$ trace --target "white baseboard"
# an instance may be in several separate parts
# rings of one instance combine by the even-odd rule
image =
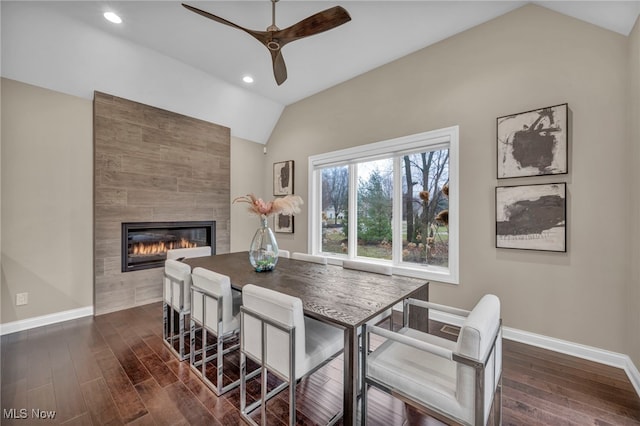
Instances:
[[[636,392],[640,397],[640,372],[628,355],[618,353],[598,348],[562,340],[555,338],[528,332],[508,327],[503,327],[503,338],[550,350],[607,365],[623,369],[626,373]],[[457,316],[446,313],[430,310],[429,315],[430,319],[458,326],[462,325],[463,319]]]
[[[93,306],[86,306],[86,307],[69,310],[51,314],[26,319],[2,324],[0,324],[0,335],[3,335],[47,325],[93,315],[94,311]]]

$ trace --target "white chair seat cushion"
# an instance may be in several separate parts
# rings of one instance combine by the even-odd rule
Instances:
[[[326,265],[327,263],[327,259],[325,256],[306,254],[307,253],[294,252],[293,254],[292,252],[290,258],[294,260],[306,261],[307,262],[322,264]]]
[[[239,315],[240,305],[235,306],[235,299],[234,304],[233,310],[234,314],[230,321],[226,322],[223,322],[223,334],[227,334],[234,331],[239,330],[240,326],[240,319]],[[208,315],[205,326],[212,332],[217,333],[217,325],[214,318]],[[209,311],[211,311],[209,304],[212,307],[215,302],[213,299],[208,298],[206,301]]]
[[[281,249],[279,249],[278,252],[278,257],[285,258],[289,258],[290,256],[290,251]]]
[[[194,297],[202,298],[202,293],[197,291],[199,287],[213,294],[217,294],[221,291],[215,287],[225,285],[229,289],[229,277],[207,270],[200,268],[195,268],[193,282],[198,284],[194,287]],[[222,331],[224,335],[240,329],[240,318],[239,314],[242,301],[242,297],[240,292],[235,291],[231,288],[232,304],[232,315],[226,315],[223,311],[223,318]],[[205,296],[205,307],[207,314],[203,324],[210,332],[217,333],[217,302],[214,298]],[[197,301],[194,298],[194,303],[192,315],[197,321],[202,322],[203,316],[201,299]],[[221,284],[216,284],[213,280],[219,280]],[[204,275],[204,279],[200,277],[196,275]],[[234,294],[239,293],[239,295]]]
[[[193,258],[200,257],[211,256],[211,246],[199,246],[201,247],[186,248],[167,250],[167,259]]]
[[[348,269],[358,270],[368,272],[391,276],[393,271],[391,265],[370,263],[366,262],[350,260],[343,260],[343,268]]]
[[[343,349],[344,339],[344,333],[342,328],[332,326],[304,316],[302,303],[301,299],[275,291],[250,284],[243,286],[243,304],[246,309],[255,313],[259,316],[281,324],[286,327],[292,327],[295,338],[295,378],[299,379],[328,358]],[[278,373],[284,378],[288,380],[289,376],[289,354],[290,350],[288,333],[274,326],[268,325],[266,334],[267,348],[267,357],[266,363],[269,369]],[[245,313],[242,332],[243,351],[258,363],[262,361],[262,349],[261,322],[252,313]]]
[[[342,329],[329,325],[308,317],[304,317],[306,333],[306,341],[304,365],[300,366],[296,366],[296,379],[301,377],[308,372],[312,370],[330,357],[342,350],[344,345],[344,333]]]
[[[486,294],[480,300],[466,318],[461,327],[456,350],[460,354],[476,359],[483,360],[491,349],[493,341],[493,337],[500,326],[500,301],[498,297],[492,294]],[[475,383],[475,374],[470,367],[459,366],[458,381],[459,392],[458,399],[463,405],[472,405],[474,400],[473,383]],[[501,340],[497,340],[496,348],[498,356],[492,355],[488,361],[485,372],[485,389],[490,390],[495,390],[502,370],[502,351]],[[486,392],[484,401],[485,409],[485,421],[488,416],[493,400],[493,392]],[[494,359],[498,362],[494,377],[493,373]]]
[[[168,278],[164,277],[164,300],[176,310],[181,311],[180,300],[180,294],[183,293],[183,299],[182,312],[189,312],[190,308],[191,267],[181,262],[172,259],[165,262],[165,274],[166,274],[179,281],[184,281],[182,286],[176,282],[172,282]],[[173,293],[170,292],[173,287]],[[170,299],[173,295],[173,300]]]
[[[456,399],[456,382],[457,366],[455,362],[414,348],[400,343],[388,340],[382,344],[367,358],[367,376],[377,380],[407,395],[411,395],[424,405],[439,407],[463,420],[469,417]],[[398,333],[454,351],[457,343],[442,338],[411,329],[405,328]]]
[[[239,316],[240,310],[240,308],[242,304],[242,292],[234,289],[232,289],[233,307],[233,308],[232,312],[234,317]]]

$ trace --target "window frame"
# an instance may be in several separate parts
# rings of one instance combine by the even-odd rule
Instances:
[[[308,212],[308,253],[327,255],[330,263],[339,264],[345,259],[365,260],[372,263],[391,264],[394,274],[427,279],[454,284],[459,284],[459,125],[401,137],[326,153],[310,156],[308,163],[309,207]],[[322,235],[321,204],[322,168],[345,165],[349,166],[349,212],[357,212],[357,199],[355,195],[357,190],[357,163],[392,157],[394,166],[393,223],[392,260],[366,258],[357,256],[356,244],[357,227],[354,222],[356,215],[349,213],[349,249],[346,255],[322,252],[320,248]],[[401,159],[405,154],[442,149],[449,148],[449,251],[448,255],[449,267],[425,266],[402,261],[402,177]]]

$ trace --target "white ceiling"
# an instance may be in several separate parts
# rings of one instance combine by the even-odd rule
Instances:
[[[327,32],[290,43],[282,49],[290,77],[279,87],[274,81],[270,56],[266,48],[244,32],[207,19],[182,7],[178,1],[14,1],[0,0],[1,38],[1,73],[3,77],[89,100],[98,91],[230,127],[232,136],[263,144],[268,142],[285,106],[524,5],[525,1],[381,1],[339,0],[335,1],[283,0],[277,4],[277,24],[283,29],[317,12],[339,4],[349,11],[353,20]],[[625,35],[629,34],[640,12],[640,0],[630,1],[598,1],[534,2],[543,6]],[[264,30],[271,20],[269,0],[251,1],[236,0],[188,3],[248,28]],[[109,23],[101,16],[107,9],[120,13],[124,22],[120,26]],[[240,80],[245,73],[255,77],[254,85],[246,85]]]
[[[39,5],[52,11],[158,52],[236,86],[243,87],[278,104],[287,105],[342,82],[365,72],[522,6],[527,1],[360,1],[356,0],[318,1],[281,0],[277,5],[276,22],[280,28],[287,27],[312,14],[339,4],[346,8],[353,20],[330,31],[294,42],[282,48],[289,76],[282,86],[277,86],[273,77],[270,56],[266,48],[244,32],[220,24],[188,11],[175,1],[46,1]],[[640,12],[640,1],[543,1],[535,3],[628,36]],[[263,30],[271,23],[271,8],[269,0],[253,1],[184,1],[189,4],[248,28]],[[123,23],[117,26],[104,20],[102,13],[108,9],[122,16]],[[241,79],[246,73],[255,77],[255,83],[246,86]]]

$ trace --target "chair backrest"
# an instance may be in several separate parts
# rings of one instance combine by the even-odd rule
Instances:
[[[231,289],[230,277],[199,267],[195,267],[192,273],[192,285],[191,290],[193,294],[193,302],[191,308],[191,315],[199,322],[205,325],[208,329],[217,333],[218,329],[218,303],[214,298],[205,296],[203,301],[203,293],[198,289],[202,289],[212,294],[216,297],[222,299],[222,309],[221,316],[223,333],[231,330],[231,325],[233,318],[233,299]]]
[[[293,328],[295,347],[295,363],[296,377],[304,374],[303,368],[305,353],[305,326],[302,303],[301,299],[272,290],[249,284],[243,287],[243,307],[252,311],[267,319]],[[289,334],[271,325],[267,325],[266,340],[266,359],[264,363],[271,369],[275,370],[285,378],[289,378],[290,349]],[[262,361],[262,325],[260,321],[245,312],[243,317],[241,333],[245,352],[257,361]]]
[[[354,260],[343,260],[343,268],[369,272],[385,275],[392,276],[392,265],[384,265]]]
[[[190,265],[171,259],[165,260],[163,297],[166,302],[172,305],[175,309],[184,310],[188,310],[190,306],[191,269]],[[180,283],[182,281],[182,287]]]
[[[327,264],[327,259],[325,256],[315,255],[297,252],[293,252],[292,254],[291,252],[291,259],[304,261],[321,264]]]
[[[210,246],[202,246],[198,247],[188,248],[173,249],[167,251],[167,259],[193,258],[198,257],[210,256],[212,252]]]
[[[278,249],[278,257],[287,258],[291,257],[290,256],[290,252],[288,250]]]
[[[485,367],[484,402],[484,413],[486,422],[502,369],[502,344],[501,333],[497,339],[494,347],[494,338],[500,327],[500,299],[491,293],[483,296],[469,314],[462,325],[457,342],[456,351],[459,353],[475,360],[484,361],[491,350],[492,352]],[[457,385],[458,400],[463,407],[475,408],[475,370],[468,366],[458,364]]]

